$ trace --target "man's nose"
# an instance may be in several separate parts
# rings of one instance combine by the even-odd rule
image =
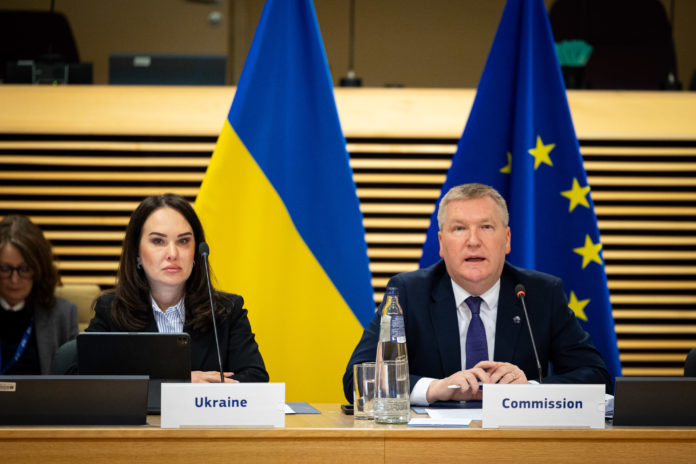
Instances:
[[[467,236],[467,244],[472,245],[478,245],[480,242],[478,235],[478,231],[474,228],[471,228]]]

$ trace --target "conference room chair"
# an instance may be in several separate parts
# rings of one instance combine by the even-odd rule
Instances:
[[[68,20],[62,13],[45,11],[0,10],[0,80],[4,79],[8,63],[15,63],[19,60],[34,60],[61,61],[67,63],[79,63],[80,60],[76,42]]]
[[[56,287],[56,296],[63,298],[76,304],[78,311],[78,324],[80,332],[84,331],[88,325],[93,314],[92,309],[92,305],[101,292],[100,286],[94,284],[67,284],[67,285]]]
[[[688,354],[686,358],[684,370],[684,376],[689,377],[696,377],[696,348],[692,348]]]
[[[75,339],[64,343],[57,351],[51,366],[51,375],[73,375],[78,373],[77,343]]]

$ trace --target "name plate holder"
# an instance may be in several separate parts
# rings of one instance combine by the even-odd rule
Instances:
[[[216,383],[212,384],[196,383],[162,383],[161,398],[161,428],[197,427],[285,427],[285,383]]]
[[[605,385],[571,384],[529,384],[525,385],[509,384],[505,385],[491,384],[483,384],[482,428],[517,427],[562,427],[605,428]]]

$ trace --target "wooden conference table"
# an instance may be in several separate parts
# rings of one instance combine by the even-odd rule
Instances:
[[[479,422],[473,422],[469,428],[420,428],[376,425],[371,421],[354,421],[352,417],[343,415],[338,404],[313,404],[322,415],[286,415],[286,427],[281,429],[245,429],[235,428],[201,429],[160,429],[160,416],[149,416],[147,426],[109,427],[8,427],[0,427],[0,455],[6,463],[65,463],[82,462],[92,464],[131,461],[138,464],[149,463],[286,462],[317,462],[362,464],[373,463],[418,463],[465,462],[473,456],[480,462],[564,462],[663,463],[696,462],[696,427],[608,427],[603,430],[575,429],[482,429]]]

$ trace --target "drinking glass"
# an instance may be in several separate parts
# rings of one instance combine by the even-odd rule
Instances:
[[[375,362],[367,362],[354,365],[354,419],[359,420],[372,420],[374,417],[373,412],[373,408],[375,388]]]

